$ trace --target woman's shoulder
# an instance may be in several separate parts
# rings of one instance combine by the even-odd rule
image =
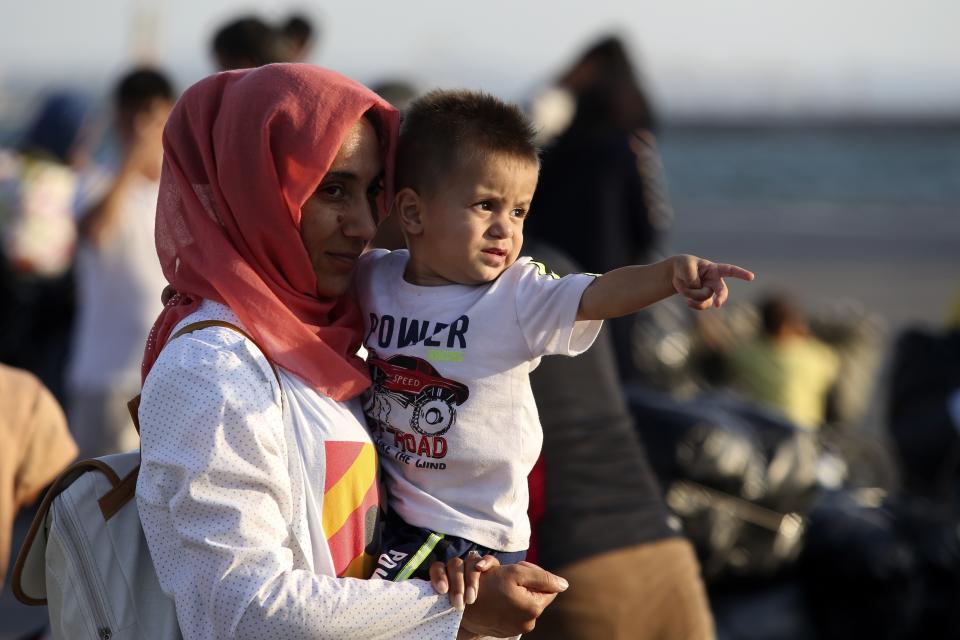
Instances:
[[[274,394],[279,402],[279,386],[270,362],[259,348],[241,332],[245,330],[238,317],[225,305],[206,299],[195,312],[182,320],[171,333],[172,337],[161,351],[144,384],[145,391],[153,384],[163,381],[180,385],[201,383],[225,388],[250,384],[273,383],[276,388]],[[213,321],[219,324],[205,324]]]

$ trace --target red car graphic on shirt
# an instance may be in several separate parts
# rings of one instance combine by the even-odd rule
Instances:
[[[376,394],[385,394],[405,408],[412,405],[413,409],[410,419],[410,426],[419,433],[430,436],[441,436],[456,422],[456,407],[463,404],[469,396],[469,390],[467,386],[457,381],[445,378],[428,362],[420,358],[398,354],[382,360],[372,351],[367,361],[371,372]]]

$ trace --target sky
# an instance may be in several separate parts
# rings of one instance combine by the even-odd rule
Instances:
[[[550,80],[599,34],[615,33],[627,40],[655,102],[668,117],[728,116],[911,115],[956,117],[960,112],[960,2],[953,0],[707,0],[558,1],[488,0],[473,3],[445,0],[303,2],[296,4],[218,0],[34,0],[4,3],[0,23],[0,108],[24,97],[30,88],[62,82],[100,91],[138,59],[150,60],[169,70],[182,88],[214,70],[207,51],[211,32],[224,21],[241,13],[256,12],[277,21],[296,9],[320,23],[323,34],[310,60],[368,82],[401,77],[421,87],[452,86],[487,89],[509,99],[523,100]]]

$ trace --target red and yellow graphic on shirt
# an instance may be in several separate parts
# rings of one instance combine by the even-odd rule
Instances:
[[[344,442],[326,441],[325,445],[326,461],[326,473],[323,504],[323,526],[331,553],[336,576],[366,578],[370,576],[374,567],[375,557],[363,551],[374,533],[367,531],[367,514],[379,505],[379,489],[377,481],[377,454],[372,444],[361,442]],[[371,526],[376,519],[369,518]]]

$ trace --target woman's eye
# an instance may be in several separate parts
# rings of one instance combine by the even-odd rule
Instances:
[[[372,197],[377,197],[383,192],[384,188],[383,184],[379,183],[371,186],[368,190],[368,195]]]
[[[333,184],[328,185],[324,185],[319,189],[325,196],[333,198],[340,198],[345,195],[345,191],[341,185]]]

